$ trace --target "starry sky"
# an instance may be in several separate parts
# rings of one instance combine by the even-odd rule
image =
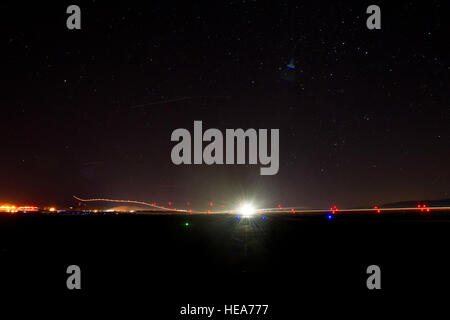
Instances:
[[[211,202],[228,205],[243,199],[255,199],[261,206],[272,207],[278,204],[314,207],[374,205],[393,201],[449,198],[450,172],[448,22],[442,1],[378,1],[382,16],[382,30],[368,30],[366,8],[374,1],[234,1],[218,2],[122,1],[120,5],[106,1],[60,1],[56,4],[39,2],[25,5],[7,1],[1,3],[2,55],[2,155],[0,165],[0,202],[9,202],[64,206],[73,204],[72,195],[180,203],[187,201],[199,206]],[[280,128],[280,170],[276,176],[259,176],[259,165],[174,166],[170,159],[172,131],[178,128],[193,130],[193,120],[203,120],[203,128]],[[66,7],[78,3],[82,17],[81,30],[67,30]],[[296,73],[285,78],[286,66],[293,59]]]

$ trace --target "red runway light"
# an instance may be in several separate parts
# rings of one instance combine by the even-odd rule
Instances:
[[[295,209],[292,208],[291,211],[291,213],[295,214]]]

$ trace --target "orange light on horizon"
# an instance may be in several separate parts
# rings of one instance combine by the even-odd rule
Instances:
[[[12,213],[21,212],[34,211],[38,211],[39,207],[35,206],[20,206],[18,207],[14,205],[5,204],[0,206],[0,212],[5,212]]]
[[[17,207],[16,211],[22,211],[24,212],[33,211],[33,212],[38,210],[39,208],[36,206],[19,206],[21,207]]]
[[[7,204],[0,206],[0,212],[5,212],[12,213],[16,212],[16,206]]]

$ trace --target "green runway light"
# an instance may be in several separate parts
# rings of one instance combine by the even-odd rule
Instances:
[[[190,223],[189,222],[185,222],[184,225],[185,227],[189,227],[190,225]]]

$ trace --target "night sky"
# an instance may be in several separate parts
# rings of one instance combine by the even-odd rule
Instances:
[[[0,202],[63,206],[75,204],[71,195],[163,202],[190,203],[201,206],[210,202],[229,205],[241,199],[254,199],[260,206],[273,207],[277,204],[315,207],[373,205],[395,201],[448,198],[450,189],[450,132],[448,29],[448,12],[442,7],[443,1],[410,2],[396,1],[311,1],[307,2],[265,1],[191,2],[122,1],[120,5],[105,1],[66,1],[26,4],[9,1],[1,3],[2,63],[1,125]],[[175,143],[170,141],[172,130],[184,127],[193,132],[193,120],[202,120],[204,129],[280,128],[280,169],[276,176],[259,176],[260,165],[174,166],[169,154]],[[382,30],[368,30],[366,9],[369,4],[379,4],[382,14]],[[66,9],[71,3],[81,6],[82,30],[68,30]],[[292,58],[296,67],[295,79],[288,80],[282,75]]]

